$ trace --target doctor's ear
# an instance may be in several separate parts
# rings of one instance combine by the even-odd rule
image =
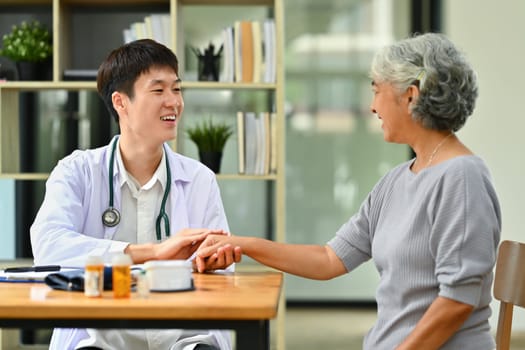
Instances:
[[[116,111],[121,110],[126,107],[125,106],[123,96],[122,94],[116,91],[117,92],[113,92],[112,97],[111,95],[112,99],[113,107],[114,107]]]

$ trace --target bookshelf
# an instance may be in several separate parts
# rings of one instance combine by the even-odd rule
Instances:
[[[63,73],[67,70],[94,70],[110,50],[123,43],[122,30],[132,22],[143,19],[146,14],[157,13],[169,13],[169,27],[172,33],[169,45],[178,54],[184,91],[222,91],[265,94],[268,98],[266,103],[268,111],[276,113],[277,133],[275,140],[277,147],[277,171],[266,175],[246,175],[231,171],[217,175],[219,182],[269,183],[272,193],[269,197],[273,211],[270,237],[277,241],[285,242],[285,144],[283,47],[284,35],[283,29],[284,25],[283,0],[75,0],[0,0],[0,22],[4,21],[4,27],[0,26],[0,30],[5,30],[7,19],[17,23],[22,19],[40,19],[52,29],[53,49],[51,81],[0,81],[0,179],[8,179],[43,182],[49,176],[46,171],[21,172],[21,128],[19,118],[22,108],[19,97],[24,92],[70,91],[96,91],[96,83],[92,81],[66,81]],[[202,82],[190,78],[191,74],[185,74],[187,66],[184,50],[188,43],[184,31],[184,12],[186,8],[199,10],[207,7],[223,7],[234,10],[240,7],[261,7],[267,9],[267,16],[275,21],[275,49],[276,65],[275,82],[270,83],[222,82]],[[283,290],[279,315],[276,321],[276,341],[278,349],[285,349],[284,328],[285,298]],[[179,128],[179,139],[184,126],[184,122]],[[235,122],[236,115],[232,112],[231,121]],[[179,148],[178,142],[171,146]],[[238,142],[233,138],[229,142]],[[238,268],[245,268],[241,263]],[[179,151],[185,153],[183,147]],[[246,268],[260,268],[255,266]]]

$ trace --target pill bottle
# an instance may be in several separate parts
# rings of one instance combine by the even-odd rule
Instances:
[[[103,259],[99,256],[88,256],[86,260],[85,266],[84,277],[84,292],[85,296],[90,297],[101,297],[103,290],[104,268]]]
[[[149,283],[146,275],[146,271],[144,270],[140,270],[137,276],[137,292],[139,297],[142,298],[148,298],[150,290],[149,289]]]
[[[113,257],[112,264],[112,276],[113,298],[129,298],[131,294],[131,267],[132,261],[130,256],[126,254],[119,254]]]

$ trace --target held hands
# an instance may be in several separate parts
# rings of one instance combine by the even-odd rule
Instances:
[[[199,247],[196,258],[194,262],[194,266],[198,272],[204,272],[224,268],[235,262],[236,263],[240,262],[242,257],[242,252],[241,248],[233,243],[235,237],[231,236],[225,235],[209,234]]]
[[[228,233],[222,230],[200,229],[191,229],[187,228],[180,231],[175,235],[164,241],[154,246],[154,255],[157,260],[180,259],[188,259],[199,247],[208,235],[213,234],[218,236],[227,234]]]
[[[235,262],[240,262],[242,253],[239,247],[232,249],[233,245],[221,244],[219,239],[225,239],[229,237],[227,232],[222,230],[215,230],[202,228],[192,229],[187,228],[180,231],[176,234],[168,239],[160,243],[138,244],[129,244],[124,251],[131,256],[133,263],[138,264],[151,260],[163,260],[180,259],[185,260],[189,258],[201,247],[207,247],[206,254],[199,256],[193,261],[194,269],[202,272],[226,268]],[[204,244],[207,237],[212,237]]]

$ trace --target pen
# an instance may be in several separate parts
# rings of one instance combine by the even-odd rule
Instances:
[[[19,267],[13,267],[4,269],[4,272],[8,273],[9,272],[13,273],[28,272],[43,272],[60,271],[60,265],[43,265],[39,266]]]

